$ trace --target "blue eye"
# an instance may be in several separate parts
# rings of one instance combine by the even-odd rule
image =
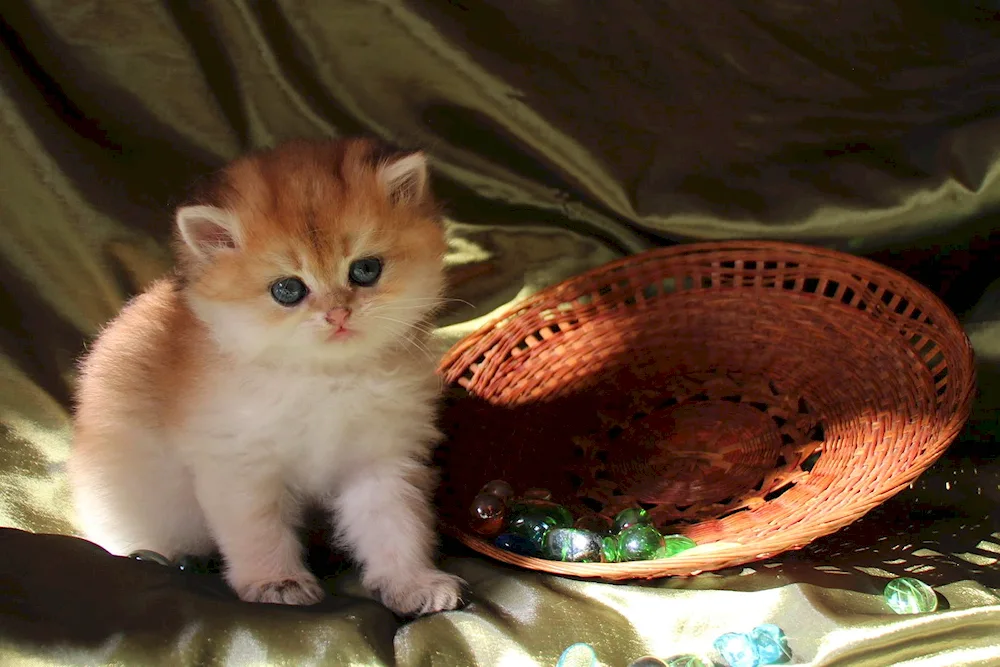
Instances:
[[[353,261],[349,268],[349,279],[351,283],[359,286],[366,287],[374,285],[378,280],[381,274],[383,266],[381,260],[377,258],[366,258]]]
[[[297,304],[303,300],[307,295],[309,290],[301,279],[294,277],[287,277],[274,282],[270,287],[270,292],[274,300],[278,303],[284,306],[292,306]]]

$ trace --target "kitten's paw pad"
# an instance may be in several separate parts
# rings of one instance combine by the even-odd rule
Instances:
[[[325,597],[325,592],[315,577],[307,573],[298,575],[255,582],[244,587],[239,592],[239,596],[243,601],[252,602],[293,605],[310,605],[318,603]]]
[[[461,578],[438,570],[429,570],[414,577],[408,577],[388,582],[382,582],[376,587],[386,607],[403,616],[422,615],[455,609],[460,604],[462,587],[466,584]]]

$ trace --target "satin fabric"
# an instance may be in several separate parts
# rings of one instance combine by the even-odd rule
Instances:
[[[641,656],[705,651],[717,635],[773,621],[787,632],[795,665],[1000,665],[999,468],[994,452],[1000,402],[1000,293],[995,210],[1000,201],[1000,23],[997,3],[951,0],[788,3],[776,0],[748,3],[420,1],[172,0],[6,0],[0,11],[0,425],[0,663],[171,665],[550,665],[574,641],[591,643],[602,665],[623,666]],[[449,209],[451,304],[439,321],[439,343],[446,347],[525,295],[604,262],[657,245],[703,239],[768,238],[808,242],[871,256],[910,273],[939,293],[961,316],[979,356],[980,395],[962,440],[913,487],[836,535],[767,562],[691,578],[613,585],[545,576],[500,566],[446,541],[442,566],[470,581],[469,607],[411,622],[395,617],[360,590],[355,571],[318,547],[312,559],[332,596],[314,609],[239,604],[218,577],[116,558],[77,538],[64,475],[76,357],[124,301],[169,268],[170,209],[191,182],[244,150],[295,136],[320,137],[365,133],[425,149],[433,161],[436,190]],[[942,609],[930,616],[896,617],[880,601],[886,578],[908,574],[937,587]]]

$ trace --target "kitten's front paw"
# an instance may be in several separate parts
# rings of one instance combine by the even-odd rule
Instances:
[[[455,609],[461,601],[461,589],[465,582],[459,577],[434,569],[428,569],[416,575],[371,582],[370,587],[379,593],[384,605],[401,616],[421,615]]]
[[[316,604],[324,598],[325,593],[318,581],[311,573],[305,572],[292,576],[261,580],[238,588],[237,593],[242,600],[250,602],[270,603],[292,605],[309,605]]]

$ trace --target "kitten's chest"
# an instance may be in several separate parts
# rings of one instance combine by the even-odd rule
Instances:
[[[232,373],[214,393],[201,411],[203,423],[225,439],[232,439],[237,447],[264,447],[293,461],[311,457],[317,450],[324,456],[343,456],[371,446],[384,423],[420,413],[432,396],[410,391],[413,387],[402,378],[376,373],[341,376],[306,375],[279,372],[263,373]]]

